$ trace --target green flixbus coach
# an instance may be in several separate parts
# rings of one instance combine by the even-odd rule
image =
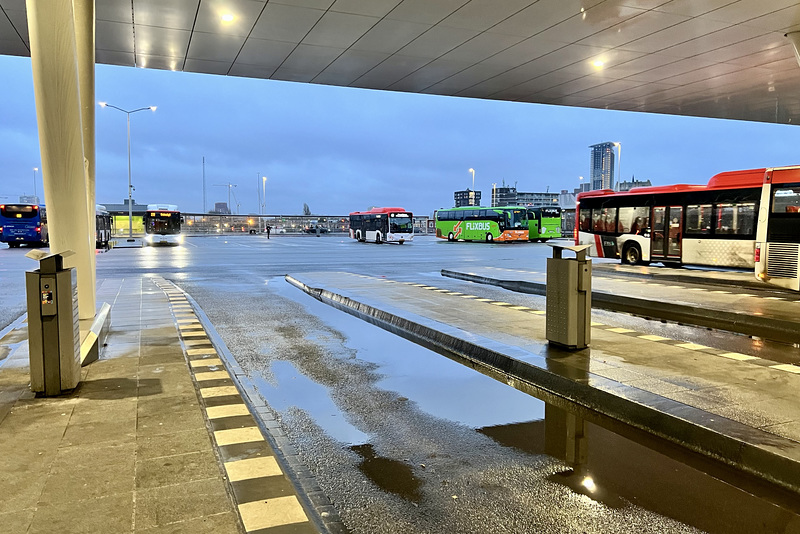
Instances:
[[[456,208],[441,209],[436,212],[436,236],[449,241],[464,240],[462,241],[508,242],[528,240],[528,215],[527,208],[520,206],[490,207],[468,206]]]
[[[529,241],[533,242],[538,240],[544,242],[550,239],[562,237],[561,228],[562,223],[561,216],[561,208],[557,207],[538,207],[536,208],[528,208],[529,234]]]

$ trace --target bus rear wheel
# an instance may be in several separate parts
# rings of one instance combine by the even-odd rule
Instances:
[[[454,241],[454,235],[451,231],[448,235],[447,240],[451,242]]]
[[[381,234],[379,233],[377,233],[376,236],[376,244],[381,244],[382,242]]]
[[[493,234],[489,233],[487,233],[485,239],[487,243],[489,243],[493,242]]]
[[[624,263],[631,265],[636,265],[640,264],[642,259],[642,255],[641,250],[637,244],[630,244],[625,246],[623,250],[622,259]]]
[[[19,243],[15,242],[8,242],[9,248],[15,248],[19,247]]]

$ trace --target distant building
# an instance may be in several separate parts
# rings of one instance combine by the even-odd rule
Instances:
[[[633,179],[630,181],[620,181],[617,185],[617,191],[628,191],[633,188],[640,187],[648,187],[652,186],[651,181],[649,180],[637,180]]]
[[[23,195],[19,197],[19,202],[25,204],[39,204],[39,198],[38,196],[30,195]]]
[[[590,159],[590,178],[591,190],[606,189],[614,189],[615,155],[613,151],[615,144],[611,142],[606,142],[589,146],[592,149]]]
[[[216,202],[214,208],[213,213],[221,214],[225,214],[227,215],[231,214],[230,210],[227,203],[225,202]]]
[[[491,207],[505,206],[517,204],[517,191],[516,187],[504,187],[493,187],[492,194]]]
[[[549,193],[551,192],[537,193],[517,192],[516,199],[516,204],[531,207],[549,207],[558,206],[559,198],[559,193]]]
[[[454,192],[455,207],[470,206],[479,206],[481,201],[481,191],[474,191],[467,189],[463,191],[458,191]]]

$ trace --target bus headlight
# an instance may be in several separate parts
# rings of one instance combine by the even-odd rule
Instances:
[[[151,234],[147,234],[149,235],[146,235],[145,239],[148,243],[152,243],[153,241],[153,235]]]

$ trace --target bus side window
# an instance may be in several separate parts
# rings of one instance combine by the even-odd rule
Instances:
[[[580,231],[589,232],[592,228],[592,218],[590,209],[582,208],[580,211],[580,228],[579,226]]]

